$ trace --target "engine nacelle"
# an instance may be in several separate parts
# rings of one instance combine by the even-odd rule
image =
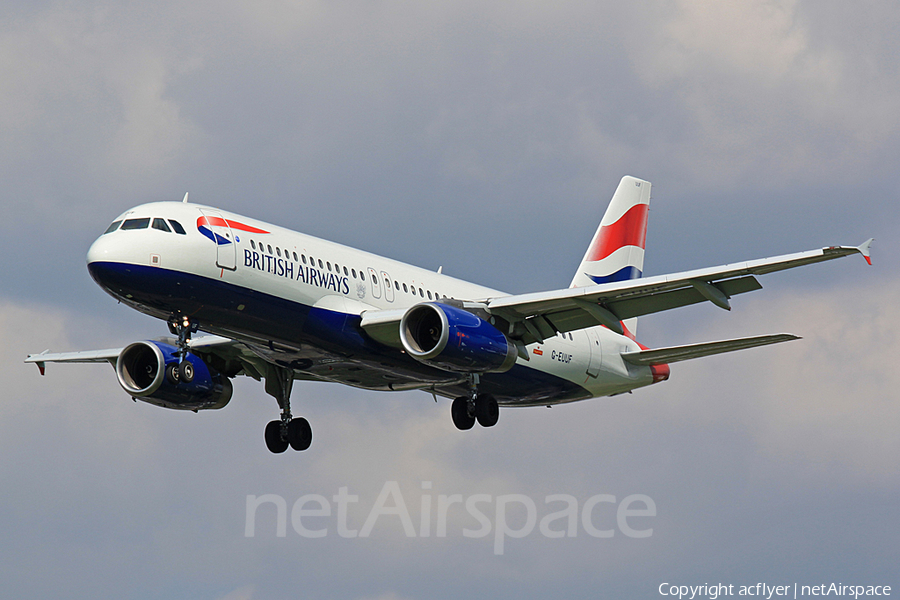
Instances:
[[[419,361],[442,370],[467,373],[504,372],[512,368],[518,357],[518,351],[515,345],[508,340],[505,335],[488,322],[469,312],[459,308],[440,303],[422,303],[409,308],[400,321],[400,335],[403,346],[408,354]]]
[[[167,408],[189,410],[214,409],[223,408],[231,399],[233,388],[230,380],[210,367],[200,358],[190,353],[184,359],[190,362],[194,369],[193,381],[173,383],[166,376],[166,366],[179,363],[178,349],[172,345],[155,341],[140,341],[131,344],[122,350],[117,360],[116,369],[118,380],[122,388],[134,398],[159,406]]]

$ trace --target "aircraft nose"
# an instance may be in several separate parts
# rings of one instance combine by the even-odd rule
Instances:
[[[103,261],[109,259],[109,245],[102,235],[101,237],[95,240],[87,252],[86,261],[89,267],[93,263]]]

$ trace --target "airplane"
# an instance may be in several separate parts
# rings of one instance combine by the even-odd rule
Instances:
[[[226,407],[233,394],[231,379],[241,374],[264,382],[265,391],[276,399],[282,414],[265,426],[265,442],[271,453],[308,449],[313,439],[309,421],[291,414],[291,396],[294,380],[335,382],[359,388],[386,391],[418,390],[451,400],[451,419],[459,430],[496,425],[501,407],[549,406],[627,392],[669,379],[669,363],[798,339],[793,334],[775,334],[652,349],[636,341],[637,317],[706,301],[730,311],[733,296],[762,288],[756,276],[860,253],[871,266],[870,239],[859,246],[839,246],[659,276],[642,277],[651,183],[629,176],[622,178],[568,289],[512,295],[404,263],[219,209],[183,200],[142,204],[118,216],[87,252],[87,269],[96,283],[117,300],[145,314],[166,321],[171,335],[108,350],[27,355],[44,376],[46,363],[110,363],[121,386],[132,398],[170,409],[198,411]]]

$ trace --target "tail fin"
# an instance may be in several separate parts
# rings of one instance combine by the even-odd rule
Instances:
[[[596,232],[569,287],[580,287],[639,278],[642,274],[651,186],[650,182],[625,175],[621,180]],[[636,329],[636,322],[630,319],[626,326],[633,334]]]

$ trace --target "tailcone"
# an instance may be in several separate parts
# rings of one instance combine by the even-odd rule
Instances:
[[[670,368],[668,364],[661,364],[657,365],[651,365],[650,368],[652,376],[652,384],[653,384],[668,380],[670,373]]]

